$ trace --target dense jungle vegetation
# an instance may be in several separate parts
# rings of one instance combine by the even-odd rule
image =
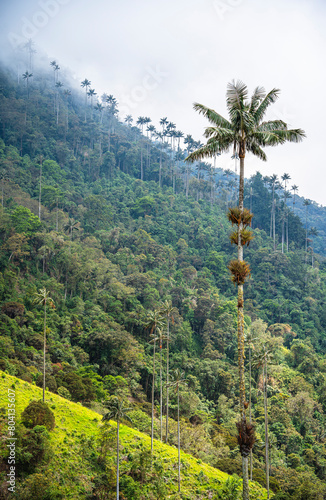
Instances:
[[[241,465],[235,424],[238,420],[237,317],[236,291],[227,266],[236,253],[230,242],[231,226],[227,218],[227,208],[237,203],[237,173],[218,168],[219,158],[213,163],[185,163],[184,158],[200,144],[163,117],[157,131],[149,117],[119,117],[118,99],[106,93],[100,99],[86,78],[77,90],[55,60],[32,62],[31,47],[27,50],[27,62],[17,56],[10,69],[2,65],[0,76],[0,157],[1,181],[0,232],[0,370],[27,382],[43,387],[44,306],[36,300],[44,290],[51,298],[46,306],[46,387],[51,392],[105,414],[105,402],[118,395],[132,408],[132,426],[151,435],[152,389],[155,403],[154,437],[177,446],[177,417],[180,410],[180,443],[182,450],[226,473],[241,476]],[[289,177],[283,176],[283,184],[258,172],[245,184],[245,204],[254,214],[252,227],[255,238],[245,250],[252,274],[245,286],[246,362],[247,398],[251,393],[251,411],[257,439],[253,450],[252,479],[265,487],[265,410],[267,406],[270,487],[275,500],[326,499],[326,457],[325,434],[326,396],[326,321],[325,208],[299,197],[295,188],[290,199]],[[167,498],[160,466],[149,474],[150,456],[122,453],[121,499]],[[60,470],[51,476],[51,483],[58,484],[57,495],[36,497],[33,493],[47,470],[47,454],[32,450],[31,432],[39,433],[39,448],[45,447],[46,436],[36,427],[28,431],[21,425],[21,439],[31,460],[21,457],[20,477],[24,498],[60,498]],[[99,467],[84,474],[85,492],[81,498],[114,498],[112,453],[106,460],[99,437],[98,448],[83,450],[89,462],[97,460]],[[167,361],[172,383],[177,369],[183,374],[178,394],[171,385],[167,406]],[[2,496],[5,498],[6,451],[2,448]],[[207,498],[196,492],[179,498]],[[166,407],[169,411],[169,431],[166,435]],[[153,488],[143,486],[151,481],[154,477]],[[217,491],[212,498],[222,498]]]

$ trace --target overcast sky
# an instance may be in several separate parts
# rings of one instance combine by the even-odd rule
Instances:
[[[324,152],[325,144],[323,118],[326,103],[323,98],[325,75],[325,52],[326,1],[313,0],[122,0],[118,1],[108,0],[0,0],[1,10],[0,22],[2,53],[9,52],[10,47],[27,38],[32,38],[38,51],[43,51],[63,67],[70,68],[75,76],[76,84],[88,77],[99,96],[104,92],[117,97],[122,117],[130,113],[136,120],[138,116],[149,116],[156,127],[164,115],[186,134],[191,133],[196,140],[203,140],[202,133],[208,122],[191,108],[194,101],[207,105],[227,117],[225,98],[227,82],[238,78],[246,83],[251,93],[256,86],[264,86],[267,91],[276,88],[281,89],[280,99],[270,108],[269,118],[285,120],[291,127],[304,129],[308,137],[300,144],[289,144],[275,148],[266,148],[268,163],[247,155],[244,171],[247,177],[259,170],[265,175],[289,173],[291,177],[290,185],[298,185],[300,195],[326,206],[326,174]],[[229,153],[218,158],[217,166],[224,168],[235,168]]]

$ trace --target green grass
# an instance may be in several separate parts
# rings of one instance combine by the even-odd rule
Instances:
[[[46,391],[46,401],[50,406],[55,416],[56,424],[55,428],[51,433],[51,444],[54,452],[51,461],[46,468],[48,476],[57,478],[62,486],[65,499],[83,499],[90,492],[94,475],[97,470],[96,457],[94,457],[94,467],[91,460],[85,460],[80,444],[81,440],[90,439],[95,444],[101,424],[101,415],[76,403],[71,402],[57,395]],[[177,449],[155,440],[154,445],[154,458],[160,461],[163,467],[163,473],[168,491],[166,499],[206,499],[209,491],[215,491],[228,479],[229,475],[208,465],[186,453],[181,452],[182,469],[181,474],[181,497],[177,493],[177,466],[178,456]],[[8,388],[14,386],[16,394],[16,403],[17,421],[24,408],[33,400],[40,400],[42,396],[42,389],[0,371],[0,407],[7,408]],[[129,427],[121,425],[120,429],[121,459],[121,471],[127,470],[129,466],[126,456],[135,454],[140,449],[150,449],[151,440],[149,436]],[[250,487],[254,498],[263,500],[267,498],[266,491],[253,482]],[[112,449],[112,463],[114,463],[114,453]],[[116,426],[115,422],[111,422],[111,426]]]

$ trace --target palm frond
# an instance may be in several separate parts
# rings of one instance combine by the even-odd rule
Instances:
[[[262,131],[281,130],[287,130],[287,124],[281,120],[274,120],[272,121],[262,122],[257,129],[257,130]]]
[[[263,118],[269,105],[273,103],[278,99],[280,91],[279,89],[272,89],[265,97],[254,114],[254,118],[255,118],[257,124],[261,123],[261,121]]]
[[[253,94],[251,98],[250,107],[250,112],[251,114],[255,112],[257,109],[262,100],[265,98],[266,94],[264,87],[256,87]]]
[[[186,157],[185,161],[193,162],[197,160],[201,160],[205,158],[205,157],[209,157],[213,158],[217,154],[228,151],[228,150],[233,143],[233,141],[219,141],[214,138],[210,138],[207,143],[207,144],[203,146],[197,150],[191,153]]]
[[[227,128],[231,129],[231,123],[215,111],[203,105],[198,103],[194,103],[193,107],[197,111],[204,116],[213,124],[220,127]]]
[[[283,129],[274,129],[276,130],[265,131],[261,131],[257,130],[252,136],[257,140],[257,144],[261,146],[274,146],[279,144],[283,144],[286,142],[293,142],[297,143],[302,141],[302,139],[306,136],[304,131],[300,129],[285,130]]]
[[[239,79],[236,83],[233,79],[233,81],[227,85],[227,95],[226,93],[227,98],[226,100],[228,109],[230,110],[237,107],[239,111],[242,110],[245,104],[245,100],[248,96],[248,90],[246,85]]]
[[[248,151],[249,151],[263,161],[267,161],[267,157],[265,153],[256,142],[247,142],[246,146]]]
[[[228,140],[233,141],[234,139],[234,133],[232,130],[221,127],[207,127],[205,130],[204,135],[207,139],[213,137],[217,140],[221,139],[222,140]]]

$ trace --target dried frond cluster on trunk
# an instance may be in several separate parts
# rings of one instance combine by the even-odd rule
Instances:
[[[238,422],[236,424],[238,430],[238,434],[237,438],[240,448],[240,452],[243,457],[248,457],[251,449],[252,449],[256,439],[255,436],[255,430],[253,425],[247,422],[245,417]]]

